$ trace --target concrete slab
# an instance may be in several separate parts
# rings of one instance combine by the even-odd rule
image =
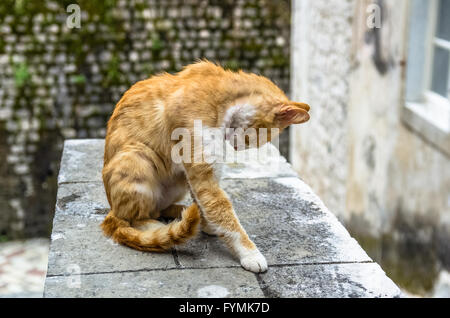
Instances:
[[[99,226],[104,217],[103,215],[88,218],[74,215],[59,214],[55,216],[49,255],[48,275],[61,275],[73,273],[96,273],[111,272],[127,270],[160,269],[177,268],[171,253],[145,253],[117,244],[110,239],[104,236]]]
[[[100,225],[106,215],[110,211],[102,183],[96,182],[92,183],[80,183],[60,184],[58,190],[56,208],[54,217],[48,271],[48,275],[60,275],[72,270],[75,265],[81,273],[108,272],[127,270],[172,268],[176,266],[171,253],[158,254],[150,253],[143,253],[117,244],[103,235]]]
[[[58,179],[58,183],[96,181],[101,182],[101,168],[103,165],[104,139],[78,139],[76,140],[66,140],[64,147],[62,158],[61,167]],[[282,177],[297,177],[297,175],[285,158],[279,155],[279,151],[272,144],[267,144],[259,152],[252,149],[241,152],[236,154],[238,162],[223,164],[223,170],[222,175],[223,179],[244,178],[251,179],[255,178]]]
[[[374,263],[343,263],[339,264],[317,264],[292,266],[274,267],[269,268],[268,272],[257,276],[265,297],[276,298],[280,297],[285,298],[302,297],[323,298],[349,298],[400,297],[401,294],[398,288],[385,274],[378,264]]]
[[[103,220],[104,216],[109,212],[110,208],[102,182],[84,182],[82,183],[76,183],[60,184],[58,187],[56,207],[56,215],[62,214],[66,214],[78,216],[90,217]]]
[[[101,181],[101,170],[103,166],[104,140],[102,139],[78,139],[76,140],[69,140],[65,141],[61,162],[59,175],[58,178],[58,184],[70,182],[74,183],[78,182]]]
[[[201,234],[183,246],[179,246],[170,253],[145,253],[121,246],[104,237],[99,226],[109,209],[101,178],[103,159],[103,140],[66,141],[62,160],[45,292],[45,297],[198,297],[202,296],[231,297],[392,297],[400,295],[399,289],[369,257],[307,185],[297,177],[288,164],[281,159],[279,168],[274,168],[275,158],[267,158],[265,163],[249,163],[235,166],[228,164],[220,184],[229,195],[242,224],[268,260],[269,270],[266,274],[257,275],[245,271],[217,238]],[[189,204],[192,200],[187,196],[183,202]]]
[[[270,143],[269,143],[258,149],[251,149],[235,153],[235,162],[223,164],[222,177],[224,179],[240,179],[244,178],[246,179],[265,178],[288,177],[297,177],[297,175],[285,158],[281,156],[277,148]]]
[[[371,260],[365,252],[338,221],[328,210],[320,208],[321,202],[316,203],[317,198],[305,200],[300,196],[295,194],[300,190],[292,186],[278,182],[274,179],[234,179],[232,180],[223,180],[221,184],[225,191],[229,194],[241,223],[267,259],[269,265],[341,262],[366,262]],[[183,246],[176,248],[180,264],[187,267],[232,266],[239,265],[226,249],[222,247],[217,238],[202,235]],[[291,183],[297,180],[302,183],[299,179],[295,178]]]
[[[44,297],[162,297],[178,297],[199,298],[220,297],[255,298],[264,296],[260,288],[255,275],[237,268],[223,268],[219,269],[212,269],[192,270],[188,269],[144,271],[71,276],[54,276],[47,279]]]

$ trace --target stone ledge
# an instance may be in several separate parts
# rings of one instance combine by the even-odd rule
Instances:
[[[216,238],[201,234],[186,244],[173,249],[171,253],[144,253],[116,244],[102,235],[99,225],[108,211],[109,207],[101,180],[104,140],[68,140],[65,144],[58,181],[59,185],[44,296],[49,297],[305,297],[396,297],[401,295],[399,289],[371,259],[306,184],[298,178],[285,159],[278,165],[274,165],[277,153],[263,162],[250,161],[244,165],[229,165],[225,167],[221,185],[231,198],[241,222],[269,262],[269,272],[257,275],[243,270],[238,262]],[[190,198],[186,197],[184,202],[189,204]]]

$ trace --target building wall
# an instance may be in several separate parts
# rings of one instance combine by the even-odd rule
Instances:
[[[373,2],[369,0],[346,1],[347,7],[340,9],[344,4],[321,1],[294,1],[293,12],[294,38],[298,37],[292,48],[292,93],[297,99],[307,101],[312,107],[310,123],[291,130],[291,161],[302,178],[314,188],[374,259],[380,262],[385,270],[399,283],[419,292],[428,291],[441,266],[450,268],[450,206],[450,162],[449,157],[406,127],[402,122],[401,114],[404,98],[409,7],[406,0],[382,0],[374,2],[382,9],[382,29],[375,29],[367,27],[367,6]],[[311,10],[310,21],[301,18],[302,5],[304,10]],[[328,51],[319,49],[328,45],[333,48]]]
[[[174,72],[200,58],[208,58],[232,69],[240,68],[265,75],[287,91],[289,87],[289,66],[290,2],[286,0],[134,0],[25,1],[1,0],[0,5],[0,239],[49,234],[56,193],[56,179],[63,138],[104,137],[106,122],[115,104],[126,89],[133,83],[161,71]],[[81,28],[69,29],[66,25],[67,5],[78,3],[81,9]]]
[[[316,1],[300,0],[294,0],[292,5],[293,15],[291,41],[292,70],[291,93],[294,100],[307,102],[312,106],[310,121],[306,124],[292,127],[291,142],[291,162],[301,177],[314,188],[321,197],[338,216],[344,216],[346,212],[346,184],[348,172],[348,130],[346,126],[348,122],[348,109],[350,78],[352,63],[350,58],[352,47],[352,27],[356,1],[349,0]]]

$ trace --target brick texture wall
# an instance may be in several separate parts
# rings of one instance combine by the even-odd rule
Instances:
[[[48,1],[2,0],[0,7],[0,240],[29,236],[48,235],[56,193],[56,178],[62,142],[66,138],[104,137],[106,122],[115,104],[126,89],[133,83],[161,71],[176,72],[184,65],[204,57],[217,62],[230,69],[241,69],[266,75],[286,91],[289,87],[290,17],[290,1],[260,0],[143,0],[139,1],[111,0]],[[66,12],[67,6],[73,3],[79,4],[81,11],[81,28],[68,28],[65,21],[70,14]],[[281,142],[282,151],[286,154],[286,137]]]

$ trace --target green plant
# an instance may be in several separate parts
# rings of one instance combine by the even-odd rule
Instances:
[[[27,64],[24,62],[18,64],[13,67],[14,71],[14,73],[15,85],[20,88],[24,86],[29,80],[30,79],[30,75]]]
[[[70,79],[71,82],[75,84],[81,85],[86,83],[86,78],[85,76],[81,74],[76,74],[78,75],[72,75]]]
[[[109,61],[106,77],[104,81],[103,82],[103,87],[107,87],[114,84],[119,84],[121,79],[121,76],[119,67],[120,63],[119,59],[117,55],[113,55],[110,62]]]
[[[14,9],[17,14],[19,14],[19,15],[24,13],[25,12],[24,8],[25,10],[25,0],[16,0],[15,2]]]
[[[233,71],[236,71],[240,69],[240,65],[239,61],[235,60],[230,60],[226,62],[225,61],[224,67],[225,69],[229,69]]]
[[[159,51],[163,49],[163,42],[162,42],[158,33],[155,33],[152,37],[152,50],[155,51]]]

